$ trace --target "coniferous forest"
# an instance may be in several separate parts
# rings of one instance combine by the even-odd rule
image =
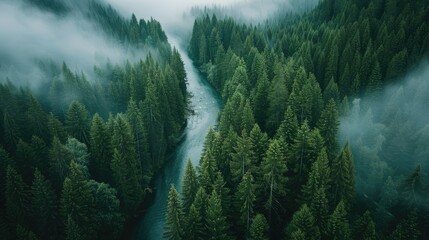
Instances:
[[[429,0],[320,0],[311,7],[307,6],[294,10],[282,5],[264,19],[248,19],[237,17],[244,9],[209,6],[192,10],[193,15],[181,37],[196,68],[220,97],[223,104],[215,125],[208,130],[197,165],[188,160],[180,184],[171,184],[166,204],[164,232],[156,239],[395,239],[426,239],[429,232]],[[199,113],[189,101],[193,94],[190,90],[182,54],[169,41],[168,35],[156,19],[138,19],[135,14],[125,15],[104,1],[96,0],[77,2],[62,0],[20,0],[18,6],[7,0],[1,7],[41,15],[60,22],[75,19],[84,35],[90,28],[98,45],[105,44],[120,54],[95,53],[96,61],[75,61],[66,54],[49,58],[41,57],[23,62],[0,46],[0,239],[140,239],[132,234],[158,190],[154,186],[155,177],[173,157],[178,146],[185,140],[188,116]]]

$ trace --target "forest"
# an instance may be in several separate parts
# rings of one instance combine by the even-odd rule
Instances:
[[[409,240],[426,239],[429,233],[429,115],[429,0],[321,0],[301,5],[295,12],[284,5],[260,19],[244,19],[246,8],[220,8],[216,6],[191,9],[194,19],[186,32],[181,34],[193,63],[222,100],[223,106],[215,125],[207,132],[198,165],[188,160],[180,186],[171,184],[166,205],[164,234],[157,239],[300,239],[380,239]],[[126,15],[102,0],[77,1],[55,0],[6,0],[0,3],[0,95],[0,239],[134,239],[133,231],[156,193],[154,179],[172,157],[183,140],[188,118],[198,106],[191,105],[185,66],[179,51],[172,46],[164,27],[155,18],[141,19],[134,14]],[[34,33],[23,34],[4,22],[13,14],[19,15],[23,24],[36,23]],[[21,37],[29,37],[45,51],[27,48],[18,52]],[[74,47],[71,40],[81,42]]]
[[[58,21],[73,15],[79,15],[102,31],[97,34],[111,36],[108,40],[113,42],[130,53],[123,61],[111,62],[108,58],[104,64],[89,66],[93,70],[87,74],[82,70],[73,70],[67,63],[50,59],[34,59],[34,65],[42,73],[43,79],[35,86],[18,85],[24,80],[9,78],[2,80],[0,87],[0,193],[0,239],[119,239],[128,220],[138,217],[139,209],[151,190],[150,185],[151,178],[165,162],[166,157],[179,142],[182,129],[185,123],[187,102],[186,77],[182,60],[176,49],[171,49],[166,36],[159,23],[155,19],[137,21],[136,17],[125,18],[103,2],[89,1],[84,4],[61,1],[41,0],[22,3],[24,7],[38,8],[45,14],[53,14]],[[131,54],[141,49],[151,49],[136,58]],[[14,64],[2,58],[2,65]]]
[[[419,64],[429,53],[428,1],[381,0],[377,1],[344,1],[324,0],[316,8],[301,15],[289,14],[253,26],[226,16],[220,17],[208,10],[195,20],[189,47],[194,62],[221,95],[225,105],[220,117],[218,126],[208,133],[199,166],[187,165],[180,195],[172,185],[169,196],[166,237],[171,239],[423,239],[428,235],[429,223],[427,156],[427,80],[427,64]],[[415,69],[411,80],[393,87],[389,85],[407,77],[407,71]],[[384,87],[390,90],[383,94]]]

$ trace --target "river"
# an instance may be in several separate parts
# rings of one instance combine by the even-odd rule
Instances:
[[[195,113],[189,116],[185,133],[184,139],[177,148],[175,156],[158,174],[155,178],[155,195],[153,203],[147,210],[137,230],[136,239],[143,240],[151,240],[162,239],[165,226],[166,218],[167,201],[170,185],[174,184],[179,192],[181,192],[181,183],[185,170],[187,160],[190,158],[194,166],[198,165],[202,150],[205,137],[210,127],[214,127],[221,105],[221,101],[219,96],[207,82],[194,65],[189,57],[184,44],[172,36],[168,36],[170,44],[178,49],[183,61],[187,75],[187,89],[192,95],[191,102],[191,106]]]

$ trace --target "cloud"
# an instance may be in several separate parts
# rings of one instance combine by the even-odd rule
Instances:
[[[410,176],[419,165],[424,173],[429,167],[429,152],[428,148],[429,134],[429,62],[424,60],[420,65],[405,75],[403,79],[387,86],[377,96],[365,96],[360,99],[355,99],[352,104],[352,108],[349,114],[341,119],[339,138],[342,143],[349,142],[353,152],[356,175],[356,188],[359,193],[374,201],[382,198],[385,190],[384,186],[389,176],[394,180],[398,190],[404,190],[405,179]],[[428,174],[421,174],[421,181],[428,183],[429,179]]]
[[[36,81],[38,76],[38,72],[37,68],[34,64],[36,60],[51,60],[58,65],[65,61],[71,69],[86,72],[92,72],[92,67],[96,64],[103,64],[108,58],[114,62],[121,61],[126,57],[125,50],[114,42],[107,39],[102,32],[98,30],[82,16],[77,13],[61,17],[28,6],[19,1],[15,2],[0,2],[0,57],[0,80],[3,81],[5,77],[9,77],[12,81],[25,80],[29,83]]]
[[[319,0],[231,0],[159,0],[155,1],[141,0],[105,0],[110,4],[121,11],[125,15],[133,13],[139,18],[149,19],[152,17],[159,21],[167,32],[176,34],[186,32],[187,35],[192,30],[193,18],[190,14],[191,9],[195,7],[204,9],[216,6],[216,7],[228,9],[227,13],[233,17],[237,17],[241,19],[253,21],[252,22],[265,20],[280,9],[288,9],[292,11],[299,9],[309,9],[315,6]]]

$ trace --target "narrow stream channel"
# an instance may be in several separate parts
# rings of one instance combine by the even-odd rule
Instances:
[[[205,137],[210,127],[215,126],[217,117],[220,110],[221,104],[220,98],[199,72],[192,62],[188,55],[183,43],[168,35],[170,44],[178,49],[184,63],[188,82],[187,89],[192,95],[191,106],[196,114],[189,116],[184,139],[177,149],[175,158],[166,165],[156,177],[155,182],[156,193],[153,203],[148,209],[138,227],[136,239],[143,240],[151,240],[162,239],[164,231],[168,192],[171,184],[174,184],[179,192],[181,192],[181,181],[185,171],[187,160],[190,158],[194,166],[198,165]]]

